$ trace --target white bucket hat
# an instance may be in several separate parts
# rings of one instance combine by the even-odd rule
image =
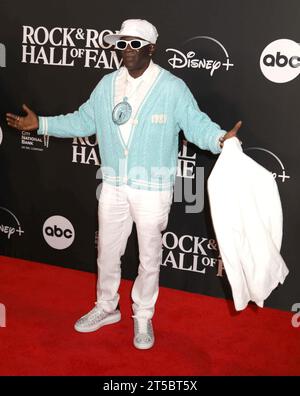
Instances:
[[[104,36],[104,41],[109,44],[115,45],[116,41],[120,39],[123,36],[129,36],[138,37],[145,40],[151,42],[149,43],[155,44],[157,39],[158,35],[157,29],[152,24],[145,20],[139,19],[128,19],[123,22],[119,33],[115,34],[111,34]]]

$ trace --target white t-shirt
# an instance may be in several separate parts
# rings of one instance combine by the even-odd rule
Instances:
[[[116,106],[119,103],[124,100],[124,96],[128,98],[127,100],[132,108],[132,113],[130,119],[124,124],[119,126],[120,131],[123,139],[126,145],[127,145],[130,135],[131,130],[138,121],[136,117],[138,110],[148,93],[151,89],[159,73],[159,67],[151,60],[148,67],[141,76],[137,78],[133,78],[125,67],[122,68],[119,75],[116,80],[115,98],[114,98]]]
[[[132,78],[128,72],[126,88],[125,91],[125,95],[128,99],[127,100],[132,107],[132,111],[131,118],[124,124],[120,126],[120,130],[124,141],[127,145],[129,139],[131,128],[134,122],[135,116],[141,101],[140,96],[138,93],[138,89],[143,90],[143,75],[137,78]]]

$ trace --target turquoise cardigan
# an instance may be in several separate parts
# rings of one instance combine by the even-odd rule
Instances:
[[[174,184],[176,176],[178,156],[178,139],[179,131],[183,130],[187,140],[195,144],[202,149],[211,151],[216,154],[220,152],[219,138],[226,133],[204,113],[200,110],[192,94],[184,81],[160,67],[158,76],[141,104],[135,118],[137,122],[132,127],[128,143],[124,143],[119,127],[112,121],[112,112],[114,105],[114,83],[118,70],[107,75],[102,78],[92,93],[89,99],[74,112],[69,114],[49,117],[39,117],[39,125],[38,134],[46,134],[58,137],[83,137],[90,136],[96,133],[100,151],[102,175],[105,182],[116,185],[128,184],[134,188],[153,190],[171,190]]]

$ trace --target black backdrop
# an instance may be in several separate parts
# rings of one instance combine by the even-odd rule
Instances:
[[[245,152],[275,174],[280,191],[284,214],[284,233],[282,254],[291,272],[284,285],[277,288],[266,302],[267,306],[288,310],[300,300],[299,289],[300,275],[297,244],[299,228],[299,187],[296,180],[299,175],[298,159],[300,122],[299,117],[299,85],[300,57],[299,34],[300,0],[222,0],[184,1],[180,0],[143,2],[134,0],[113,2],[65,0],[13,2],[1,0],[0,7],[0,129],[0,168],[1,175],[0,218],[0,254],[88,271],[96,272],[97,208],[96,192],[101,181],[100,162],[95,137],[79,140],[50,138],[48,142],[34,134],[19,133],[5,124],[5,111],[20,113],[23,102],[40,115],[55,115],[74,111],[85,101],[101,77],[119,67],[115,52],[101,41],[101,35],[118,30],[123,20],[129,18],[144,18],[152,22],[160,32],[155,61],[186,81],[194,94],[201,109],[228,131],[239,119],[244,120],[240,134]],[[231,297],[230,289],[218,253],[206,196],[203,210],[199,213],[185,213],[186,202],[173,202],[168,227],[164,234],[163,262],[161,270],[161,285],[219,297]],[[177,188],[186,179],[192,180],[195,188],[195,167],[204,167],[204,180],[198,178],[196,183],[204,184],[217,157],[185,141],[181,132],[178,162]],[[122,261],[123,278],[132,279],[137,272],[138,250],[136,234],[134,229]],[[46,235],[52,232],[57,236]]]

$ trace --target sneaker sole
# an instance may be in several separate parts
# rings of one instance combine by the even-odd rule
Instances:
[[[87,333],[96,331],[102,327],[106,325],[113,324],[119,322],[121,319],[121,313],[119,312],[114,315],[114,316],[102,321],[97,325],[92,326],[88,327],[81,327],[74,325],[74,329],[78,332],[83,333]]]
[[[135,347],[135,348],[143,350],[149,349],[153,347],[155,341],[153,338],[153,342],[150,344],[138,344],[134,341],[133,343]]]

